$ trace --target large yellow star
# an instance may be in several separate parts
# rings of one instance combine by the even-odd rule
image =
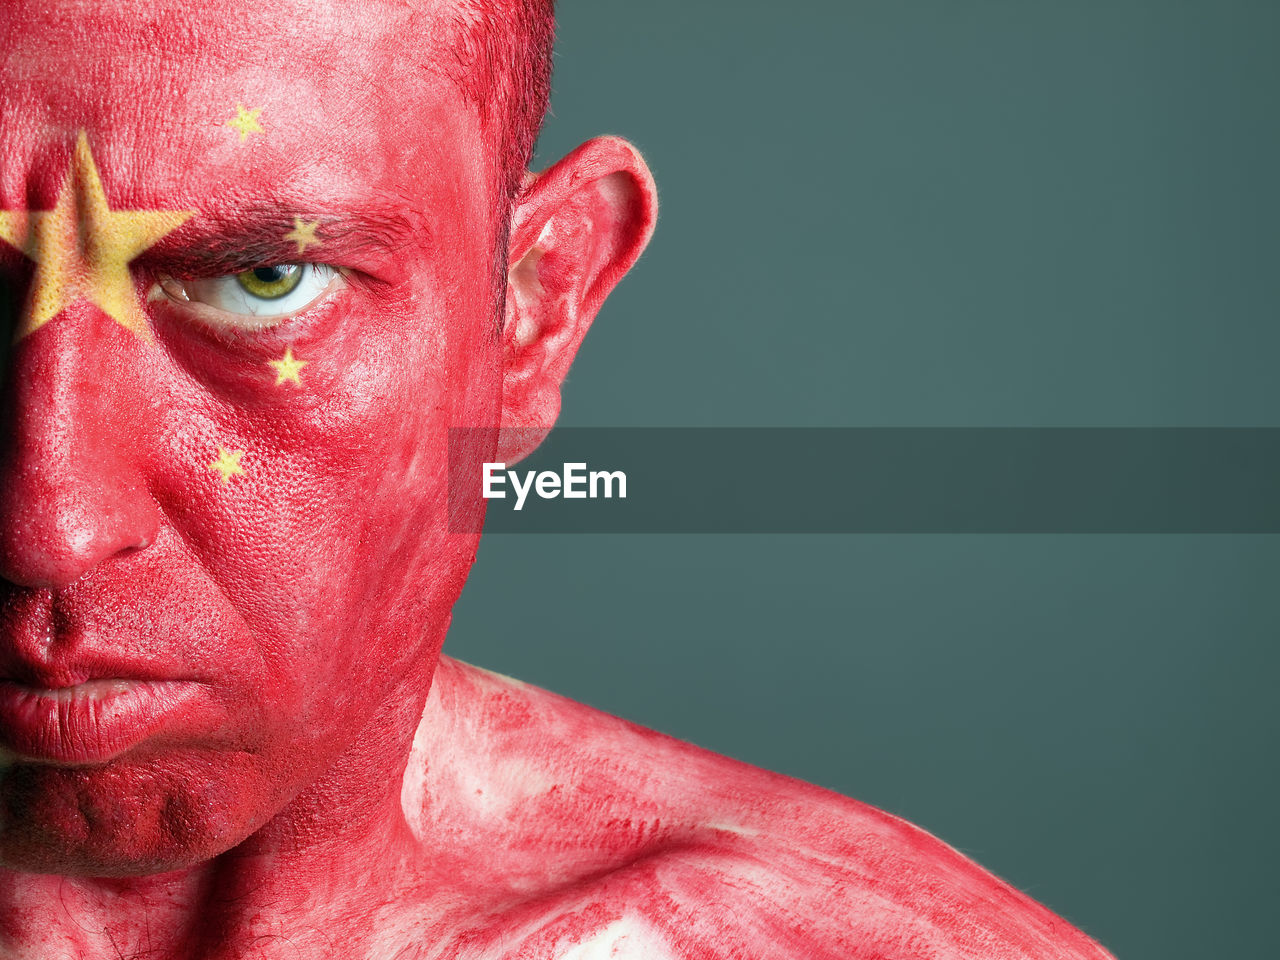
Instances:
[[[195,211],[111,210],[85,132],[81,130],[71,167],[51,211],[0,211],[0,237],[37,263],[24,317],[14,340],[21,339],[47,323],[65,308],[84,297],[122,326],[149,342],[153,341],[128,265],[132,260],[194,215]]]

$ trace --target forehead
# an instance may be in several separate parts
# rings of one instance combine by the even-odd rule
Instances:
[[[0,205],[37,206],[49,203],[79,131],[86,131],[100,166],[115,173],[107,190],[140,202],[149,196],[220,195],[237,187],[318,201],[352,187],[403,193],[466,147],[477,153],[474,110],[456,85],[455,4],[441,0],[250,3],[244,0],[56,1],[4,2],[0,25]]]

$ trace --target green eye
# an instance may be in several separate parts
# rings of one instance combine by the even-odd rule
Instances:
[[[323,298],[327,291],[338,283],[339,269],[333,265],[305,262],[261,266],[231,274],[185,280],[166,277],[161,282],[160,287],[176,302],[207,305],[203,316],[211,322],[247,329],[264,329],[274,321],[306,309]],[[3,320],[3,297],[0,289],[0,320]]]
[[[302,264],[280,264],[263,267],[259,267],[236,274],[235,277],[240,287],[253,296],[262,299],[278,299],[286,296],[294,290],[300,283],[304,273]]]

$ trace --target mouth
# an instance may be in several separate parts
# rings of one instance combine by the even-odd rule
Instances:
[[[11,680],[0,680],[0,746],[19,759],[65,765],[104,763],[174,726],[194,708],[202,684],[188,681],[97,678],[65,686],[53,687],[31,686]]]

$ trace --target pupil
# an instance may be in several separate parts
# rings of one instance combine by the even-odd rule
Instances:
[[[258,267],[253,270],[256,279],[264,283],[276,283],[284,279],[288,272],[285,266],[278,266]]]

